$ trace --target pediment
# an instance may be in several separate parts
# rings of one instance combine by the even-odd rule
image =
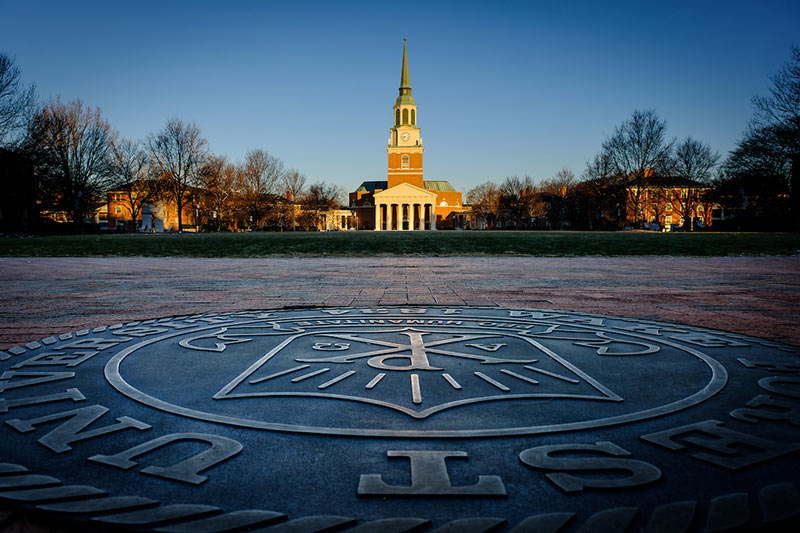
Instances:
[[[435,203],[437,196],[435,192],[428,191],[408,183],[403,183],[374,194],[376,203],[387,203],[392,202],[397,203],[398,199],[408,204],[412,201],[428,203]]]

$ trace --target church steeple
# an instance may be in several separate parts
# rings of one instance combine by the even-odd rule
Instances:
[[[408,64],[406,40],[404,37],[403,54],[399,92],[393,110],[394,125],[390,130],[390,135],[387,148],[388,158],[388,184],[390,188],[400,183],[409,183],[422,189],[423,184],[422,163],[423,147],[418,124],[417,107],[411,93],[411,89]]]
[[[408,64],[407,55],[406,38],[404,36],[404,43],[403,54],[402,67],[400,89],[406,88],[411,89],[409,78]]]
[[[408,65],[407,53],[406,38],[404,37],[403,55],[401,73],[401,80],[399,90],[399,94],[395,106],[404,105],[414,105],[415,103],[413,98],[411,95],[411,89]]]

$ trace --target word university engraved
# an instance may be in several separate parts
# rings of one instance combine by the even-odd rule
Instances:
[[[0,415],[2,419],[0,498],[74,521],[73,526],[166,531],[320,531],[330,529],[360,531],[715,531],[797,526],[800,503],[797,466],[800,449],[800,360],[797,348],[745,336],[681,325],[555,311],[497,308],[335,308],[205,314],[120,324],[43,339],[0,353]]]

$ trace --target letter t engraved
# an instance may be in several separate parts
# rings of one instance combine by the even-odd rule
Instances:
[[[491,475],[487,476],[483,475],[478,476],[478,482],[472,485],[454,487],[451,483],[445,462],[446,458],[467,458],[467,453],[462,451],[443,451],[387,450],[387,457],[406,457],[410,458],[411,480],[411,486],[400,486],[385,484],[380,474],[361,474],[357,492],[358,495],[432,496],[508,496],[500,476]]]

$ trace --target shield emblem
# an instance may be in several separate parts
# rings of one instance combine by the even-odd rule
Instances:
[[[443,410],[470,404],[538,398],[570,398],[586,400],[621,401],[621,397],[534,338],[523,334],[459,331],[431,328],[396,327],[392,328],[349,329],[298,333],[289,336],[271,349],[214,395],[215,400],[264,397],[312,397],[376,405],[403,413],[414,419],[423,419]]]

